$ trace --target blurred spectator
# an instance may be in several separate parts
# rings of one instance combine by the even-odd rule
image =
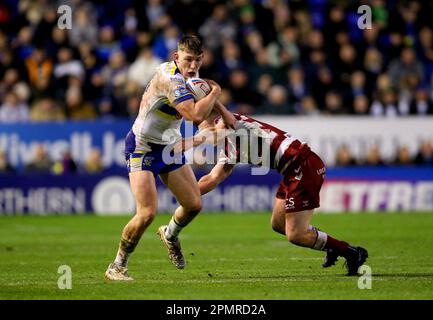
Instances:
[[[233,41],[228,40],[224,42],[222,50],[222,56],[219,65],[219,70],[222,75],[223,81],[227,81],[231,73],[238,69],[243,69],[244,63],[243,63],[239,46]]]
[[[402,51],[399,59],[395,59],[390,63],[388,71],[394,88],[399,89],[408,85],[412,88],[415,88],[423,79],[423,67],[420,61],[418,61],[415,52],[412,48],[406,47]]]
[[[31,27],[29,26],[23,26],[18,32],[17,36],[13,39],[11,43],[11,47],[14,51],[21,61],[25,61],[25,59],[29,57],[33,51],[34,45],[32,42],[33,35],[33,31]]]
[[[32,160],[30,162],[26,164],[25,169],[24,169],[26,173],[47,173],[51,172],[52,164],[53,164],[46,151],[44,146],[42,144],[38,144],[33,151],[34,156]]]
[[[13,90],[13,88],[20,80],[20,76],[17,69],[13,68],[9,68],[5,70],[4,75],[0,83],[0,102],[2,98],[4,98],[5,94]]]
[[[53,164],[52,171],[55,174],[59,175],[67,173],[73,173],[77,172],[77,166],[75,162],[72,157],[70,150],[66,150],[63,154],[61,159]]]
[[[417,43],[417,53],[424,67],[424,77],[427,81],[432,77],[433,73],[433,30],[429,26],[425,26],[420,29],[418,35],[419,43]]]
[[[433,166],[433,143],[431,140],[427,140],[422,142],[419,152],[417,154],[414,159],[414,163],[417,165],[420,165]]]
[[[237,21],[239,22],[238,31],[238,38],[241,39],[245,38],[248,34],[252,32],[257,31],[256,20],[256,13],[254,8],[252,4],[248,3],[242,4],[240,0],[238,7],[240,7],[237,11]]]
[[[364,166],[383,166],[386,164],[385,163],[382,158],[381,155],[379,146],[375,144],[376,145],[371,146],[367,151],[367,154],[365,159],[363,163]]]
[[[29,118],[29,109],[28,104],[20,103],[17,96],[15,92],[10,92],[5,95],[4,103],[0,107],[0,123],[8,123],[23,122],[27,122]]]
[[[97,48],[97,53],[99,57],[102,61],[106,62],[114,52],[121,50],[120,44],[116,38],[115,29],[110,25],[105,25],[100,28],[98,36],[99,40]]]
[[[259,78],[257,82],[257,85],[255,89],[261,96],[262,103],[263,102],[267,99],[266,98],[267,94],[272,86],[273,84],[273,79],[271,75],[267,73],[263,73]]]
[[[76,8],[73,12],[73,27],[69,31],[69,37],[72,45],[77,47],[84,42],[88,43],[92,46],[96,46],[98,42],[98,31],[97,20],[94,14],[95,10],[92,5],[87,1],[86,3]]]
[[[267,114],[275,114],[286,115],[295,113],[293,106],[289,104],[287,93],[286,89],[280,85],[273,85],[268,92],[266,99],[264,103],[260,108],[261,112]]]
[[[146,86],[154,74],[157,68],[163,61],[159,58],[153,54],[151,48],[147,47],[142,49],[137,59],[133,62],[129,68],[128,73],[128,80],[137,82],[142,88],[146,87]]]
[[[325,109],[326,99],[327,93],[331,91],[335,84],[332,73],[328,67],[324,66],[319,68],[317,78],[313,80],[311,92],[314,97],[315,97],[319,107],[319,109],[323,110]]]
[[[148,0],[145,10],[150,27],[151,30],[156,33],[163,29],[170,23],[171,19],[166,13],[166,9],[161,0]]]
[[[43,11],[41,14],[41,19],[38,24],[34,28],[34,32],[32,41],[38,45],[44,45],[47,39],[47,35],[51,35],[52,29],[57,26],[57,21],[58,17],[57,12],[57,7],[49,4],[44,6]]]
[[[45,45],[46,51],[48,56],[53,58],[57,57],[57,54],[60,48],[65,47],[71,47],[67,31],[66,29],[61,29],[57,27],[57,24],[46,36]]]
[[[273,12],[274,18],[273,23],[274,21],[274,27],[277,32],[281,32],[282,29],[290,23],[290,21],[291,17],[289,8],[286,2],[284,1],[271,1],[273,2],[269,4],[271,7]],[[309,23],[309,19],[305,19],[304,21],[300,21],[299,24],[301,26],[307,27]]]
[[[57,56],[57,62],[54,66],[54,71],[53,73],[56,80],[60,80],[65,77],[73,76],[81,79],[84,75],[84,68],[80,60],[75,59],[72,49],[68,47],[63,47],[59,49]]]
[[[353,113],[356,115],[369,115],[369,102],[368,98],[364,95],[359,95],[354,98],[354,99],[352,107],[353,109]]]
[[[397,100],[396,92],[392,89],[389,89],[382,93],[382,96],[378,99],[377,99],[372,103],[370,111],[372,115],[377,116],[382,116],[393,117],[398,115]]]
[[[84,168],[85,172],[92,174],[100,173],[104,168],[102,161],[101,153],[99,149],[95,148],[90,151],[90,152],[84,164]]]
[[[316,103],[313,97],[311,96],[304,96],[301,101],[301,108],[299,112],[298,113],[302,115],[306,115],[310,116],[315,115],[319,115],[319,111]]]
[[[221,3],[216,5],[213,10],[212,15],[204,21],[203,25],[199,29],[199,34],[204,38],[205,46],[209,47],[212,50],[217,50],[221,48],[223,41],[229,39],[233,40],[235,39],[237,27],[234,21],[229,17],[227,8],[226,4]]]
[[[72,86],[67,89],[65,99],[66,108],[66,112],[68,119],[73,120],[92,120],[96,118],[97,114],[94,108],[90,103],[83,100],[82,93],[80,87]]]
[[[244,54],[244,59],[246,63],[250,65],[250,64],[254,63],[254,59],[256,55],[259,51],[264,49],[264,43],[262,35],[256,30],[252,30],[245,35],[243,41],[244,39],[245,44],[243,48]]]
[[[153,51],[156,56],[162,60],[166,61],[171,59],[173,52],[177,50],[177,43],[181,36],[178,27],[174,25],[170,25],[165,28],[162,32],[162,34],[156,37],[153,47]]]
[[[26,68],[27,66],[28,77],[31,85],[35,85],[41,80],[49,81],[52,75],[53,68],[53,64],[50,58],[47,57],[45,49],[41,47],[34,49],[30,57],[25,60]]]
[[[37,101],[32,105],[30,113],[30,120],[35,122],[58,121],[62,121],[66,119],[65,113],[62,108],[54,99],[50,98],[44,98]]]
[[[341,96],[338,92],[334,91],[331,91],[326,94],[325,99],[325,104],[324,108],[323,113],[329,115],[339,115],[347,113],[346,110],[345,106],[343,105],[343,101]]]
[[[247,104],[254,108],[256,106],[260,103],[260,97],[255,90],[252,90],[249,86],[247,73],[241,69],[236,69],[231,73],[230,78],[230,85],[229,85],[234,103],[238,104],[240,103]]]
[[[378,49],[374,47],[369,47],[366,51],[364,57],[364,62],[363,67],[365,71],[366,75],[366,83],[368,91],[372,91],[376,82],[378,76],[382,73],[383,69],[383,60],[382,55]]]
[[[254,59],[254,63],[251,63],[248,67],[249,81],[255,88],[262,87],[258,83],[264,74],[268,74],[271,79],[271,83],[284,83],[287,79],[283,69],[272,67],[269,63],[269,56],[267,50],[261,47],[255,54]],[[260,94],[264,94],[261,91]]]
[[[363,95],[370,96],[370,94],[367,90],[366,85],[366,77],[365,73],[359,70],[353,72],[350,76],[350,87],[347,93],[346,100],[345,100],[347,104],[352,104],[354,99],[358,96]]]
[[[337,150],[337,152],[335,156],[335,166],[338,167],[344,167],[355,166],[358,164],[357,163],[354,156],[352,155],[352,151],[350,151],[349,147],[345,145],[341,145]]]
[[[340,167],[356,166],[358,164],[357,163],[350,149],[345,145],[342,145],[337,149],[335,161],[335,166]]]
[[[413,164],[413,160],[410,154],[409,148],[406,146],[400,146],[397,150],[396,156],[392,162],[392,165],[397,166],[404,166],[411,165]]]
[[[290,104],[297,114],[301,109],[301,104],[302,98],[308,94],[308,90],[304,80],[304,73],[302,69],[298,67],[295,67],[288,70],[288,84],[287,88],[288,94],[288,100]]]
[[[0,174],[8,173],[12,173],[16,171],[15,170],[9,162],[7,156],[6,152],[2,150],[0,150]]]
[[[336,78],[339,83],[342,87],[342,88],[346,88],[350,86],[350,78],[351,74],[357,70],[360,66],[358,61],[358,57],[355,48],[350,44],[344,44],[340,49],[338,55],[338,59],[336,60],[335,69],[339,71],[336,74]]]
[[[300,56],[300,49],[296,43],[297,33],[296,28],[289,26],[284,28],[275,41],[271,42],[266,48],[269,58],[269,64],[276,68],[283,67],[287,67],[291,65],[295,65],[299,62]]]
[[[281,46],[281,53],[282,59],[286,64],[295,65],[299,64],[300,58],[300,50],[297,44],[297,39],[298,35],[297,28],[292,26],[286,26],[278,36],[278,40]]]
[[[425,115],[429,114],[429,115],[433,114],[433,104],[428,94],[428,90],[424,87],[418,87],[415,92],[415,96],[410,105],[410,114],[419,115]]]
[[[128,67],[126,63],[125,56],[122,51],[115,51],[110,55],[109,62],[101,71],[101,75],[105,85],[104,90],[105,95],[107,96],[111,94],[115,87],[121,87],[126,85],[128,74]]]

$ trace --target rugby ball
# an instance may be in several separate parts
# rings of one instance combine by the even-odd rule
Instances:
[[[211,90],[210,86],[209,85],[206,81],[202,79],[197,77],[192,77],[194,78],[188,78],[186,82],[186,86],[189,91],[193,94],[195,101],[198,101],[208,95]]]

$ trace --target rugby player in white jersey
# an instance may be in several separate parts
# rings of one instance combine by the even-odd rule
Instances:
[[[200,211],[202,207],[201,195],[196,178],[190,166],[185,163],[185,158],[182,153],[181,162],[174,161],[168,164],[163,157],[164,148],[182,139],[180,129],[182,118],[192,122],[197,125],[208,117],[213,108],[219,112],[228,125],[233,127],[236,119],[217,100],[222,89],[214,81],[208,80],[211,90],[206,97],[195,103],[193,96],[186,88],[186,79],[197,76],[203,60],[203,48],[200,39],[195,36],[185,36],[179,41],[177,50],[174,54],[175,60],[161,64],[146,89],[142,97],[139,113],[125,141],[125,154],[131,187],[136,203],[136,212],[134,216],[123,229],[118,251],[114,261],[108,267],[104,276],[110,280],[134,280],[128,273],[128,261],[143,233],[154,219],[157,208],[157,194],[155,182],[157,174],[175,196],[180,205],[176,210],[169,224],[158,229],[158,233],[167,248],[169,257],[175,266],[180,269],[185,268],[185,261],[181,251],[178,235],[181,229],[187,225]]]
[[[271,220],[273,230],[286,236],[291,243],[300,246],[327,252],[322,266],[326,268],[334,265],[339,256],[345,257],[349,277],[358,274],[358,268],[367,260],[368,252],[364,248],[351,246],[347,242],[338,240],[319,229],[309,224],[315,208],[319,207],[320,201],[319,194],[325,175],[325,165],[318,155],[312,151],[307,144],[287,133],[268,124],[244,115],[234,114],[236,118],[235,130],[231,135],[214,133],[210,136],[213,144],[217,144],[216,136],[225,142],[220,154],[218,162],[209,173],[201,178],[198,182],[202,196],[214,189],[232,173],[237,163],[248,163],[267,167],[278,171],[283,178],[276,194]],[[208,129],[224,130],[225,125],[216,112],[212,113],[199,127],[202,132]],[[194,137],[182,142],[184,146],[197,146],[201,144],[205,135],[200,136],[200,132]],[[258,155],[251,155],[251,144],[242,144],[242,135],[248,135],[248,143],[255,143]],[[250,160],[253,156],[262,161],[254,163]],[[265,164],[265,148],[268,152],[268,163]]]

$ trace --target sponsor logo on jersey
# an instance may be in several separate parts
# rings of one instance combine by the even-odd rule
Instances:
[[[175,98],[178,98],[184,95],[188,94],[188,92],[186,88],[184,87],[179,87],[174,90],[174,94]]]
[[[325,174],[326,170],[326,168],[324,167],[322,168],[317,170],[317,175],[320,175]]]

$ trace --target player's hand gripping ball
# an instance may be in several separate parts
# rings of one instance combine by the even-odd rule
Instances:
[[[211,89],[209,85],[206,81],[202,79],[197,77],[192,77],[194,78],[189,78],[186,82],[186,86],[188,90],[192,93],[196,102],[200,100],[210,93]]]

